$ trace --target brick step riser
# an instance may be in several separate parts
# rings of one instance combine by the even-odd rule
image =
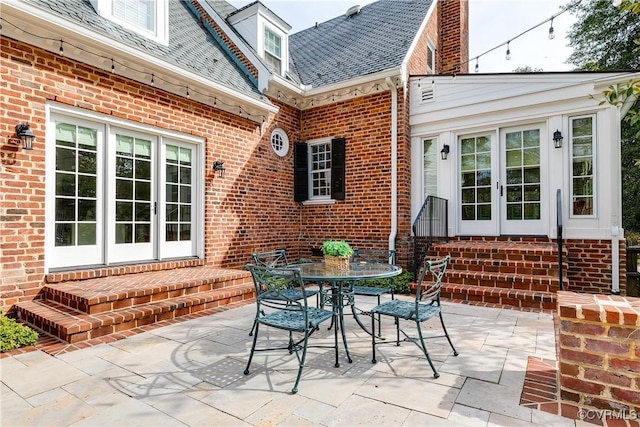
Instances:
[[[558,258],[557,253],[540,253],[517,251],[508,252],[491,250],[483,251],[451,250],[444,250],[432,249],[428,254],[434,258],[441,258],[448,255],[454,260],[458,259],[473,260],[477,260],[480,262],[492,262],[496,261],[515,262],[544,263],[549,265],[558,264]]]
[[[141,304],[146,304],[196,294],[202,292],[206,292],[254,283],[250,277],[249,278],[227,279],[218,279],[204,283],[200,281],[169,286],[162,286],[152,289],[146,289],[143,295],[134,290],[118,295],[112,295],[105,297],[108,301],[102,301],[91,303],[87,299],[68,292],[62,291],[50,286],[43,288],[45,300],[50,300],[88,314],[94,314],[134,307]]]
[[[522,295],[516,292],[499,293],[493,292],[489,289],[485,289],[479,288],[475,291],[467,289],[460,289],[454,286],[443,286],[441,294],[443,298],[448,298],[454,300],[470,301],[468,302],[512,307],[521,309],[536,310],[556,310],[556,304],[555,294],[544,295],[544,298],[537,298],[527,295]]]
[[[255,291],[252,284],[232,291],[218,292],[213,295],[198,297],[194,296],[186,302],[179,299],[174,301],[168,300],[160,306],[150,307],[139,306],[114,312],[106,319],[82,321],[84,327],[75,326],[69,331],[50,317],[44,318],[17,305],[16,310],[20,320],[35,328],[69,343],[75,343],[116,333],[120,333],[128,330],[162,321],[170,320],[202,311],[240,302],[255,299]],[[63,310],[60,310],[60,319],[66,316]]]
[[[495,262],[491,263],[485,262],[469,262],[457,260],[449,265],[448,271],[468,272],[477,273],[485,272],[486,273],[497,273],[523,275],[546,276],[558,276],[558,265],[551,266],[539,265],[535,265],[531,263],[517,263]],[[568,264],[563,270],[566,272],[568,268]]]
[[[443,284],[454,284],[488,288],[494,288],[520,290],[536,292],[549,292],[554,293],[559,290],[559,282],[557,278],[547,277],[536,277],[532,276],[516,277],[507,279],[503,278],[481,278],[475,277],[462,273],[458,274],[448,271],[442,281]]]

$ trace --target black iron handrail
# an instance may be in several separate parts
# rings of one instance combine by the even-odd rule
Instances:
[[[433,196],[427,196],[422,206],[420,211],[413,224],[412,229],[414,236],[414,272],[418,267],[435,241],[448,241],[448,200]]]
[[[559,290],[563,290],[563,226],[562,205],[561,190],[557,189],[556,195],[557,211],[557,233],[558,255],[558,260]]]

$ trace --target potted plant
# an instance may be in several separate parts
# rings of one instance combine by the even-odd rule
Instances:
[[[353,250],[347,242],[342,240],[329,240],[322,243],[322,251],[324,255],[325,264],[330,267],[340,270],[348,270],[350,259],[354,252]]]

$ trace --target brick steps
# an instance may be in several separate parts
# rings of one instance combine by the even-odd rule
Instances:
[[[517,238],[511,240],[505,238],[492,240],[473,239],[459,240],[434,245],[427,256],[437,258],[451,255],[451,262],[443,281],[442,296],[449,299],[513,307],[523,309],[554,310],[556,303],[556,294],[560,287],[560,281],[558,277],[558,253],[556,243],[542,239],[531,241],[524,241]],[[562,269],[566,272],[568,268],[566,252]],[[565,290],[568,284],[566,277],[563,284]]]
[[[206,267],[189,267],[176,269],[106,277],[68,282],[61,282],[46,286],[43,292],[43,299],[15,304],[14,308],[20,320],[48,334],[70,343],[75,343],[195,313],[201,311],[255,298],[255,291],[250,274],[246,271],[217,269]]]

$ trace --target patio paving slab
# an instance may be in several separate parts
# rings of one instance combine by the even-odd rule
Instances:
[[[335,367],[333,349],[310,349],[297,395],[290,394],[297,371],[295,356],[280,351],[255,354],[249,375],[243,374],[252,340],[248,334],[255,314],[252,304],[150,329],[124,338],[103,341],[92,346],[49,354],[36,350],[0,358],[0,424],[4,427],[36,425],[57,426],[118,426],[122,425],[177,426],[266,426],[330,426],[355,425],[378,426],[521,426],[577,426],[579,422],[519,405],[528,357],[542,355],[549,360],[555,358],[554,329],[552,315],[445,302],[443,310],[447,327],[460,356],[454,357],[445,338],[430,339],[426,344],[441,375],[437,380],[417,346],[407,342],[378,346],[376,364],[371,363],[371,341],[350,316],[345,320],[353,363],[348,363],[340,343],[340,367]],[[312,337],[313,343],[332,344],[334,331],[323,328]],[[282,341],[282,334],[273,330],[260,330],[260,340]],[[425,334],[441,334],[439,322],[435,319],[426,323]],[[384,323],[382,333],[392,341],[396,335],[392,320]]]

